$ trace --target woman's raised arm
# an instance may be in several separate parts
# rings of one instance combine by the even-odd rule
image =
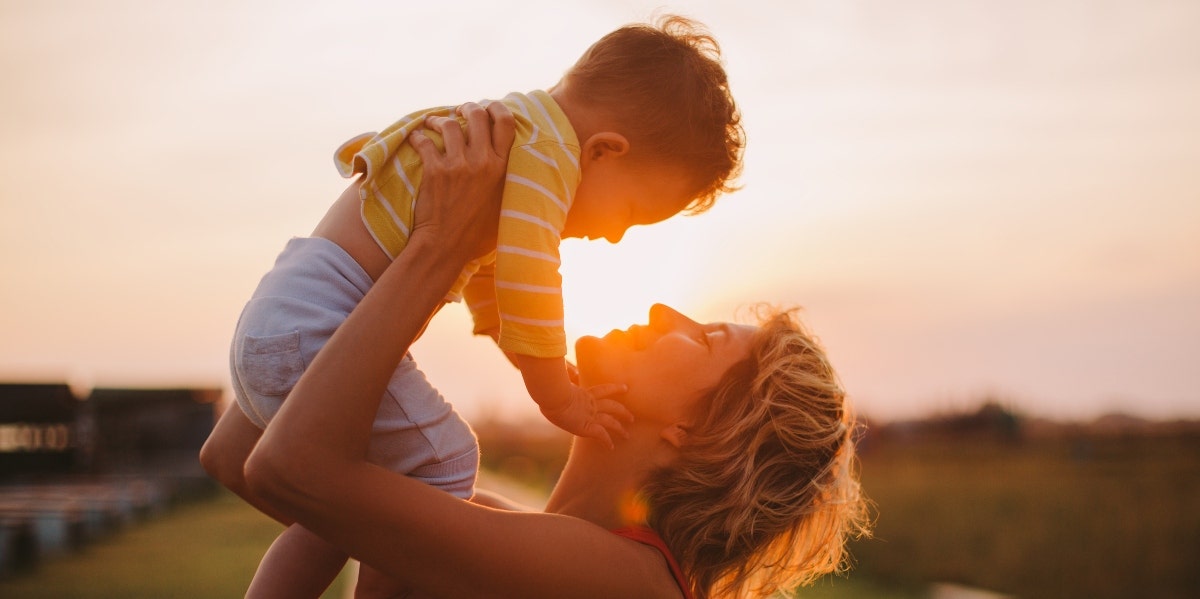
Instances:
[[[273,470],[300,463],[305,471],[314,464],[307,460],[362,459],[369,439],[361,432],[369,429],[390,375],[436,309],[466,262],[494,247],[505,166],[513,134],[511,113],[493,108],[491,113],[473,104],[463,108],[475,138],[468,144],[461,128],[439,119],[428,124],[442,130],[446,154],[435,151],[427,138],[419,134],[413,143],[423,154],[426,182],[419,195],[416,222],[405,250],[397,257],[334,335],[296,385],[286,403],[290,409],[280,411],[278,425],[268,427],[246,470],[258,474],[260,486]],[[490,114],[497,114],[494,146]],[[364,396],[370,401],[355,401]]]
[[[390,375],[468,260],[494,247],[507,152],[513,140],[512,115],[494,105],[485,112],[478,106],[463,107],[471,139],[453,122],[432,121],[430,127],[443,129],[445,156],[435,150],[426,138],[414,140],[424,162],[424,179],[417,206],[417,223],[406,249],[393,262],[317,356],[265,432],[245,467],[249,488],[274,508],[367,564],[431,596],[565,597],[678,597],[677,590],[663,584],[652,549],[633,544],[583,520],[560,515],[519,513],[492,509],[466,502],[419,482],[368,463],[365,458],[372,422]]]

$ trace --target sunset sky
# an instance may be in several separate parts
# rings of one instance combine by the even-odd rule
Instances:
[[[737,319],[753,301],[803,306],[805,319],[824,342],[862,413],[895,419],[967,407],[990,394],[1029,414],[1083,419],[1116,410],[1152,417],[1200,417],[1200,35],[1200,4],[1192,0],[1144,1],[712,1],[678,2],[532,0],[515,4],[469,0],[454,3],[265,1],[180,2],[51,0],[0,4],[0,380],[67,380],[78,385],[226,385],[228,343],[240,308],[289,236],[307,235],[346,183],[333,168],[332,151],[358,132],[378,130],[414,109],[549,87],[596,38],[659,7],[704,21],[721,43],[749,140],[742,189],[705,214],[632,230],[622,243],[567,241],[562,248],[569,337],[645,322],[648,305],[659,300],[703,320]],[[465,307],[449,306],[413,350],[432,380],[469,417],[536,414],[515,372],[487,340],[471,337]]]

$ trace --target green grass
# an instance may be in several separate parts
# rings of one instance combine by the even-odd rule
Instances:
[[[43,562],[30,572],[21,572],[0,583],[0,597],[19,597],[25,599],[90,599],[111,598],[134,599],[174,599],[242,597],[264,552],[283,528],[229,493],[219,493],[213,499],[199,500],[179,506],[151,520],[133,525],[108,538],[88,545],[79,552]],[[341,597],[345,580],[339,579],[324,596],[329,599]]]
[[[819,581],[812,586],[800,589],[791,596],[794,599],[925,599],[928,595],[925,591],[916,589],[890,588],[875,582],[852,575],[848,578],[840,577],[830,577]]]
[[[185,504],[151,520],[136,524],[104,540],[89,545],[78,553],[43,562],[36,570],[20,573],[0,583],[0,597],[19,597],[23,599],[108,599],[205,599],[243,596],[262,554],[282,529],[280,525],[260,514],[231,494],[222,492],[211,498]],[[861,579],[830,578],[796,594],[799,599],[916,599],[921,594],[890,590]],[[324,599],[340,599],[351,580],[344,573],[325,595]]]
[[[927,596],[930,583],[947,582],[1010,593],[1023,599],[1089,597],[1200,597],[1200,436],[1132,438],[1060,438],[1006,442],[938,438],[868,439],[862,461],[864,488],[876,505],[876,535],[850,545],[855,565],[848,578],[830,577],[794,595],[802,599],[913,599]],[[37,570],[0,582],[0,597],[43,598],[205,598],[242,596],[263,553],[282,528],[228,493],[185,504],[85,548],[82,552],[43,563]],[[346,577],[326,597],[340,597]],[[523,471],[542,471],[542,465],[523,463]],[[546,481],[535,475],[532,485],[539,490]]]
[[[938,581],[964,584],[1014,594],[1025,599],[1049,598],[1200,597],[1200,443],[1200,437],[1178,437],[1039,439],[1011,443],[929,438],[904,441],[880,441],[867,447],[862,459],[864,488],[878,509],[875,537],[854,543],[851,548],[859,564],[855,574],[893,586],[916,586]]]

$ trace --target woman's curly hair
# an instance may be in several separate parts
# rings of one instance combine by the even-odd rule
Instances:
[[[845,568],[847,539],[869,533],[868,509],[859,484],[854,442],[855,422],[844,392],[824,351],[795,316],[795,310],[760,309],[761,327],[752,343],[751,355],[728,370],[699,409],[700,421],[689,430],[676,462],[652,474],[642,492],[649,509],[648,524],[661,535],[681,564],[698,597],[763,597],[811,582],[819,576]]]

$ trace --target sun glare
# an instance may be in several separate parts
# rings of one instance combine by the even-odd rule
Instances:
[[[614,245],[599,241],[565,240],[561,246],[564,304],[567,336],[570,343],[582,335],[602,335],[613,329],[623,329],[633,324],[646,324],[649,307],[654,303],[664,303],[685,310],[697,305],[700,300],[695,284],[703,279],[693,272],[694,257],[684,254],[683,248],[691,247],[691,238],[698,232],[685,221],[694,220],[676,218],[663,223],[631,230],[619,244]]]

